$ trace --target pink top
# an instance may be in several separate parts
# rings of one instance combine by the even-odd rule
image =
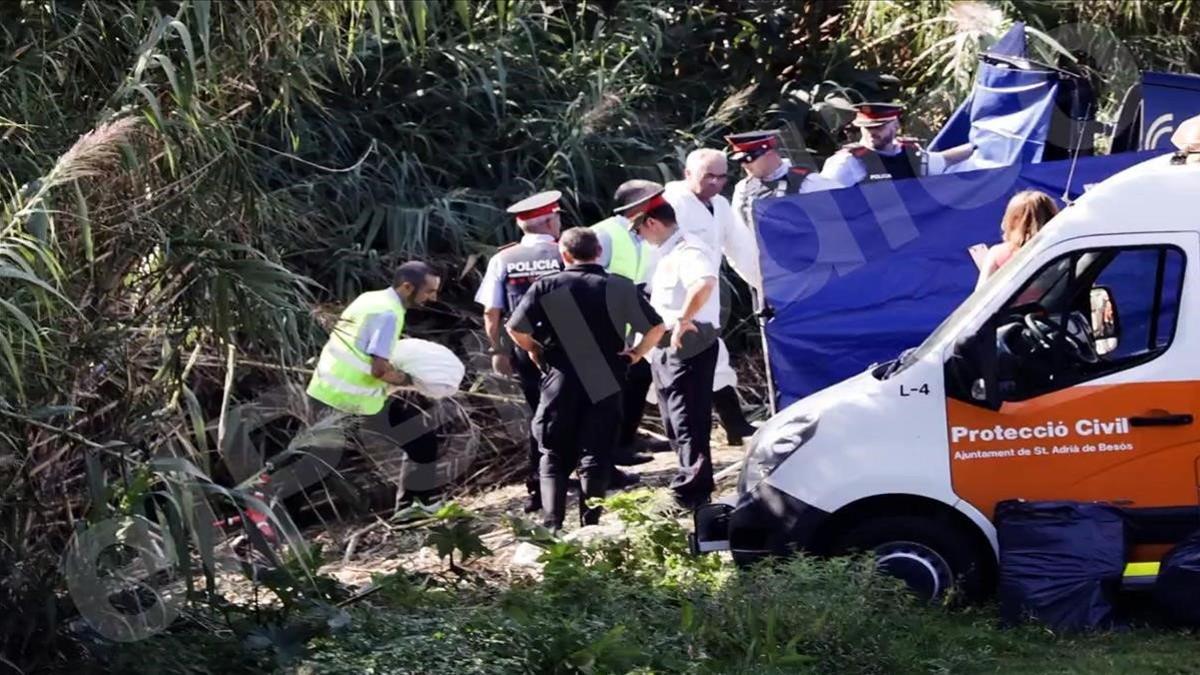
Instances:
[[[1016,252],[1019,249],[1008,242],[1003,242],[989,248],[983,263],[977,283],[976,288],[981,287],[985,280],[995,273],[998,269],[1008,262]]]
[[[992,247],[991,251],[994,256],[994,267],[993,272],[1003,266],[1015,253],[1018,250],[1007,241]]]

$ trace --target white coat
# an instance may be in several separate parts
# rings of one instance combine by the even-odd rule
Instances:
[[[709,211],[683,181],[666,183],[663,197],[673,207],[680,230],[701,240],[711,252],[713,269],[719,270],[723,254],[737,274],[757,293],[761,287],[761,273],[759,265],[757,246],[753,232],[738,223],[728,201],[721,195],[715,196],[711,202],[713,210]],[[728,387],[737,387],[737,377],[730,364],[728,350],[720,339],[717,364],[714,376],[713,391]],[[715,291],[719,296],[720,288]]]
[[[762,280],[754,232],[738,223],[728,200],[719,194],[711,200],[712,212],[708,209],[683,181],[674,181],[666,184],[663,196],[674,209],[681,230],[698,238],[705,243],[714,254],[714,265],[720,268],[722,253],[735,272],[754,290],[761,289]]]

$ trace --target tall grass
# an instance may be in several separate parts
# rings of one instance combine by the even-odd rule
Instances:
[[[1001,3],[1002,20],[949,42],[951,3],[822,1],[791,6],[765,0],[668,5],[642,0],[617,2],[305,0],[294,2],[81,0],[0,3],[0,642],[7,660],[36,666],[55,650],[50,641],[75,609],[49,600],[62,585],[56,566],[73,533],[102,518],[145,512],[143,501],[168,481],[148,475],[152,458],[184,458],[227,486],[212,431],[224,409],[269,387],[299,380],[325,337],[314,310],[333,309],[359,291],[385,283],[391,265],[410,256],[427,257],[446,267],[451,302],[468,297],[479,270],[471,265],[515,233],[501,212],[507,202],[539,188],[565,191],[568,223],[589,223],[605,214],[613,187],[629,177],[673,178],[683,153],[698,145],[717,145],[728,131],[767,124],[786,127],[789,146],[827,153],[837,145],[841,118],[830,101],[894,95],[897,84],[873,68],[900,73],[910,96],[951,76],[960,91],[974,51],[1015,17],[1047,31],[1058,21],[1091,19],[1112,26],[1150,66],[1196,67],[1195,3]]]

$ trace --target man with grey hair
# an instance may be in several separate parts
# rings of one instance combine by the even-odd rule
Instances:
[[[721,193],[728,181],[728,162],[724,153],[714,149],[703,148],[692,151],[686,158],[684,180],[667,183],[662,197],[674,208],[680,230],[704,242],[711,256],[713,270],[720,270],[723,254],[737,274],[756,292],[762,287],[755,237],[752,231],[737,222],[729,203]],[[719,341],[718,359],[713,381],[713,404],[730,445],[741,445],[743,437],[752,435],[756,429],[746,419],[736,391],[737,377],[729,362],[728,351],[723,341]],[[723,316],[729,307],[722,307]]]

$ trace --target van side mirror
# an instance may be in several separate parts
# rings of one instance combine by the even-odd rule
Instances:
[[[1112,352],[1117,346],[1120,334],[1120,327],[1119,316],[1116,303],[1109,288],[1102,286],[1095,286],[1090,291],[1090,310],[1092,334],[1097,353],[1101,355]]]
[[[988,402],[988,390],[986,378],[979,377],[972,384],[970,395],[973,400],[984,405]]]

